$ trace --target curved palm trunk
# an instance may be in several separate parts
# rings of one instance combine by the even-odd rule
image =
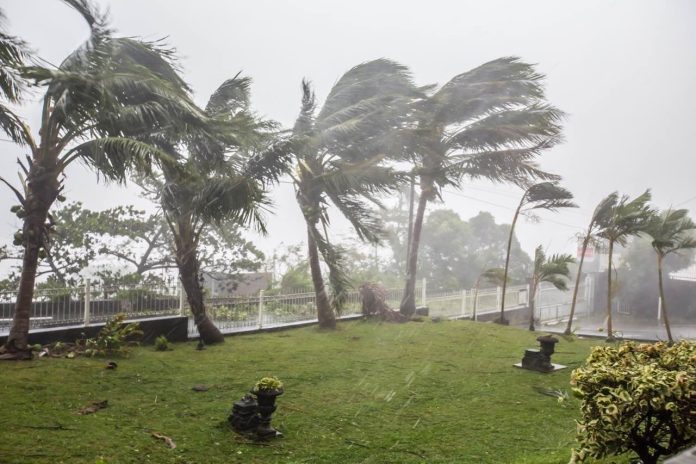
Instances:
[[[316,298],[317,312],[319,327],[323,329],[336,329],[336,318],[328,297],[321,272],[318,248],[309,226],[308,227],[308,253],[310,270]]]
[[[582,273],[582,269],[584,261],[585,253],[588,246],[591,238],[591,234],[589,232],[584,239],[583,242],[580,261],[578,266],[576,279],[571,306],[568,323],[566,328],[564,332],[565,335],[570,335],[572,332],[572,324],[574,316],[577,301],[577,297]]]
[[[607,341],[611,342],[615,340],[613,336],[612,325],[612,264],[613,246],[614,242],[610,240],[609,245],[608,260],[607,295]]]
[[[406,316],[410,316],[414,314],[416,309],[415,300],[416,275],[418,254],[419,245],[425,211],[429,195],[422,189],[418,204],[416,216],[414,221],[411,239],[411,245],[408,256],[406,283],[402,300],[400,304],[400,312]]]
[[[7,353],[3,355],[1,359],[29,359],[33,356],[28,348],[28,335],[30,324],[30,314],[32,303],[40,250],[45,245],[44,241],[47,235],[46,224],[49,210],[59,193],[59,184],[54,166],[45,167],[32,163],[27,180],[27,194],[24,207],[27,213],[22,230],[24,246],[21,277],[12,326],[4,348]]]
[[[668,340],[670,344],[674,342],[669,321],[666,304],[663,282],[663,257],[658,254],[658,278],[659,288],[661,303],[661,310],[665,327],[668,335]]]
[[[502,286],[501,305],[499,318],[496,322],[506,325],[510,323],[504,318],[505,298],[507,283],[512,240],[514,235],[514,229],[524,200],[524,196],[515,212],[511,226],[508,241],[506,256]]]
[[[212,344],[225,342],[221,332],[207,316],[204,301],[203,291],[200,280],[200,266],[198,261],[196,244],[193,233],[189,225],[182,221],[178,225],[178,229],[174,235],[177,267],[179,268],[180,279],[193,315],[196,326],[202,341],[207,344]]]

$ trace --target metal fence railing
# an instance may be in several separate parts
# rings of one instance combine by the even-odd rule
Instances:
[[[129,320],[168,315],[191,315],[182,290],[176,287],[108,287],[91,285],[88,280],[84,286],[66,289],[36,289],[30,313],[30,330],[43,328],[102,323],[119,313],[124,313]],[[277,290],[263,291],[256,295],[206,299],[205,304],[210,320],[224,333],[316,322],[316,301],[313,289],[301,289],[288,293],[281,293]],[[450,291],[428,291],[424,279],[416,289],[416,305],[428,305],[431,316],[448,318],[471,317],[500,310],[501,287]],[[573,291],[562,292],[544,285],[539,291],[536,301],[536,316],[541,322],[567,317]],[[8,332],[13,316],[17,292],[2,292],[0,296],[0,334]],[[528,305],[528,285],[508,286],[506,293],[506,310]],[[355,290],[346,294],[342,316],[352,316],[361,314],[360,292]],[[403,287],[386,289],[387,303],[397,310],[403,295]],[[585,284],[579,294],[578,315],[586,311],[589,289]],[[198,333],[190,317],[189,324],[189,335],[195,337]]]
[[[30,310],[30,330],[35,329],[81,325],[104,322],[118,313],[123,313],[130,320],[151,317],[179,314],[181,307],[178,288],[145,286],[131,287],[115,287],[93,286],[87,282],[83,287],[47,289],[36,288]],[[13,319],[17,292],[0,292],[0,334],[8,332]]]

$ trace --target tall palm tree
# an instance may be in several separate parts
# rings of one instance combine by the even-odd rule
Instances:
[[[163,169],[161,179],[149,183],[157,192],[164,216],[172,235],[176,261],[181,281],[201,339],[208,344],[223,342],[224,337],[207,315],[202,290],[198,246],[202,236],[213,226],[221,226],[225,223],[256,226],[261,232],[265,232],[262,210],[268,202],[263,184],[276,179],[284,167],[284,159],[277,150],[268,147],[271,140],[269,131],[274,124],[258,119],[250,110],[250,78],[237,76],[226,81],[212,94],[204,111],[205,115],[216,123],[214,129],[203,133],[184,134],[174,131],[167,131],[150,137],[150,141],[180,161],[180,169]]]
[[[569,290],[567,283],[570,276],[569,264],[574,263],[575,259],[571,255],[567,254],[553,255],[547,258],[543,250],[542,246],[538,246],[535,251],[534,267],[532,277],[530,283],[530,314],[529,331],[535,331],[534,318],[536,294],[542,281],[550,283],[556,288],[563,291]]]
[[[495,59],[469,71],[456,76],[440,88],[429,92],[428,97],[417,105],[412,114],[412,125],[402,133],[404,144],[411,151],[415,165],[414,172],[419,176],[420,196],[412,232],[404,293],[400,308],[403,314],[410,315],[415,312],[415,286],[419,244],[427,202],[441,195],[441,189],[449,185],[459,188],[464,178],[474,179],[483,178],[498,182],[508,182],[525,186],[535,180],[558,180],[559,178],[540,169],[534,161],[543,151],[560,142],[562,112],[546,102],[543,85],[543,76],[535,71],[533,66],[513,57]]]
[[[572,334],[572,326],[577,300],[585,254],[590,243],[594,238],[600,223],[606,222],[608,216],[611,212],[611,206],[617,202],[618,198],[618,192],[613,192],[605,198],[596,206],[587,229],[583,238],[580,261],[577,270],[576,280],[574,289],[568,323],[564,333],[566,335]]]
[[[27,347],[30,311],[38,261],[41,253],[50,253],[50,236],[53,226],[49,210],[64,188],[64,172],[68,166],[79,160],[97,171],[107,180],[124,181],[131,168],[147,169],[153,162],[172,163],[171,157],[155,147],[136,139],[143,133],[173,125],[184,131],[207,124],[203,115],[197,112],[189,96],[188,88],[175,72],[172,52],[155,44],[128,38],[114,38],[105,18],[88,0],[64,0],[85,19],[91,30],[88,40],[66,58],[58,68],[35,66],[22,69],[22,74],[46,90],[42,100],[41,120],[37,138],[19,116],[12,113],[11,117],[18,123],[15,141],[28,147],[30,155],[21,162],[22,190],[16,188],[4,179],[0,179],[12,189],[21,204],[16,213],[23,219],[23,229],[17,236],[24,249],[20,284],[12,327],[5,346],[5,359],[26,358],[32,356]]]
[[[663,260],[670,254],[684,250],[696,248],[696,239],[694,235],[696,224],[687,216],[689,212],[685,209],[674,210],[670,208],[662,212],[655,212],[645,228],[645,232],[653,238],[651,244],[657,255],[658,281],[661,303],[661,310],[669,342],[674,342],[669,321],[663,283]]]
[[[304,80],[301,110],[292,131],[291,139],[295,168],[291,175],[295,186],[296,197],[307,226],[309,265],[316,298],[318,320],[321,328],[335,328],[335,311],[340,311],[349,282],[344,270],[342,249],[331,244],[328,234],[329,218],[328,209],[331,204],[350,222],[361,240],[376,243],[381,239],[381,222],[366,202],[379,203],[378,196],[396,189],[401,176],[384,163],[385,157],[397,154],[399,150],[393,142],[393,133],[401,126],[408,104],[420,93],[414,88],[410,75],[405,67],[384,58],[357,65],[344,74],[332,88],[322,108],[317,112],[316,98],[308,82]],[[328,268],[331,287],[333,294],[331,300],[325,287],[320,264],[320,255]]]
[[[574,198],[571,192],[554,182],[542,182],[530,186],[525,191],[515,211],[510,229],[508,241],[504,271],[504,277],[502,283],[501,307],[498,322],[502,324],[508,323],[504,316],[505,300],[509,262],[515,226],[519,215],[535,210],[540,210],[555,211],[561,208],[577,207],[577,205],[571,201]]]
[[[597,236],[605,240],[608,244],[607,293],[607,341],[614,341],[612,322],[612,309],[611,311],[613,293],[612,286],[612,263],[614,244],[625,246],[629,237],[637,235],[643,232],[653,213],[648,204],[651,198],[650,189],[632,200],[627,195],[617,196],[608,203],[606,214],[598,222]]]

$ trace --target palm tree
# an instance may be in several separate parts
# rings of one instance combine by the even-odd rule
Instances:
[[[682,250],[692,249],[696,248],[696,239],[694,235],[695,224],[687,215],[689,211],[683,209],[674,210],[670,208],[660,213],[655,211],[644,231],[652,237],[651,244],[657,255],[658,275],[658,281],[663,319],[667,333],[669,342],[674,342],[669,321],[663,283],[663,261],[670,253],[677,253]]]
[[[268,131],[274,124],[259,120],[250,110],[250,78],[238,76],[225,81],[211,96],[204,112],[206,116],[217,123],[212,131],[187,135],[172,131],[157,135],[151,141],[180,161],[180,169],[163,169],[161,179],[150,183],[149,190],[157,192],[164,216],[172,235],[176,261],[181,281],[201,339],[207,344],[223,342],[224,337],[207,315],[201,283],[200,264],[198,247],[201,237],[213,226],[221,226],[226,223],[254,226],[265,233],[262,209],[268,202],[263,184],[278,177],[283,168],[284,158],[272,149],[254,154],[256,149],[264,149],[270,138]]]
[[[459,188],[464,178],[483,178],[498,182],[508,182],[525,186],[534,180],[557,180],[558,177],[541,170],[534,161],[542,152],[561,141],[561,111],[546,103],[542,81],[544,76],[535,71],[533,66],[513,57],[494,60],[455,77],[439,89],[430,91],[428,97],[414,108],[411,126],[403,131],[403,140],[413,156],[415,174],[419,176],[420,196],[412,232],[404,293],[400,308],[403,314],[410,315],[415,312],[415,289],[418,252],[425,211],[428,202],[441,195],[441,189],[449,185]]]
[[[536,294],[539,287],[542,282],[546,282],[550,283],[556,288],[563,291],[569,290],[567,284],[570,275],[570,271],[568,265],[575,262],[574,258],[568,254],[553,255],[547,258],[543,250],[542,246],[538,246],[535,251],[534,269],[530,284],[530,316],[529,331],[535,331],[534,317]]]
[[[626,195],[613,197],[606,207],[606,214],[598,222],[598,230],[596,235],[608,242],[607,294],[607,341],[614,341],[612,326],[612,313],[611,309],[613,292],[612,287],[612,263],[614,244],[625,246],[629,237],[637,235],[643,232],[653,213],[648,204],[651,198],[650,190],[648,189],[644,193],[632,200]]]
[[[505,300],[509,262],[515,226],[519,215],[535,210],[542,210],[555,211],[561,208],[577,207],[577,205],[571,201],[573,197],[572,193],[554,182],[544,182],[532,185],[526,189],[515,212],[512,223],[510,227],[502,285],[502,290],[500,314],[499,318],[497,322],[504,324],[508,323],[504,316]]]
[[[385,156],[398,153],[391,137],[396,129],[401,125],[407,104],[418,94],[405,67],[385,59],[379,59],[356,66],[344,74],[333,87],[320,111],[316,111],[316,99],[308,81],[302,83],[303,94],[301,111],[293,128],[291,138],[295,167],[291,175],[295,186],[296,197],[307,226],[309,265],[316,298],[318,320],[321,328],[335,328],[335,311],[340,311],[349,281],[344,271],[342,250],[331,244],[328,234],[328,208],[331,204],[350,222],[361,240],[376,243],[381,239],[381,222],[366,202],[379,203],[378,196],[396,189],[400,176],[396,171],[384,164]],[[320,255],[328,269],[333,296],[330,300],[325,287],[320,265]]]
[[[618,192],[613,192],[601,201],[594,210],[591,220],[584,236],[581,251],[581,256],[577,271],[575,286],[573,290],[573,294],[568,323],[564,333],[566,335],[572,334],[572,324],[574,316],[584,261],[586,251],[591,241],[594,239],[600,223],[605,222],[611,211],[611,205],[615,204],[618,199]]]
[[[17,123],[15,141],[28,147],[30,154],[24,162],[20,161],[22,181],[22,192],[4,179],[0,179],[12,189],[21,204],[15,210],[23,222],[23,228],[16,236],[24,248],[20,284],[12,327],[5,346],[7,360],[31,357],[27,344],[30,311],[38,261],[42,253],[50,253],[50,236],[53,226],[49,210],[64,188],[64,172],[69,165],[79,160],[97,171],[107,180],[124,181],[130,168],[146,169],[154,162],[171,163],[171,158],[156,147],[135,139],[142,133],[173,125],[184,131],[207,123],[190,100],[187,87],[174,71],[172,52],[155,44],[128,38],[114,38],[105,18],[88,0],[64,0],[85,19],[91,30],[89,39],[62,62],[57,69],[37,66],[22,69],[22,74],[33,81],[35,85],[46,87],[37,139],[28,126],[14,112],[9,115]]]

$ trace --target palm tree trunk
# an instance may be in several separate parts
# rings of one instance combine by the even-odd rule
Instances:
[[[589,232],[584,239],[583,242],[580,261],[578,266],[576,279],[571,306],[568,323],[566,328],[564,332],[565,335],[570,335],[572,332],[572,323],[575,311],[577,301],[577,297],[582,273],[582,269],[584,261],[585,253],[588,246],[591,238],[591,234]]]
[[[400,306],[400,312],[404,315],[409,317],[414,314],[416,309],[415,300],[416,273],[417,267],[418,251],[425,211],[427,204],[429,193],[421,189],[421,194],[419,199],[417,211],[413,226],[411,238],[411,245],[408,256],[406,283],[402,300]]]
[[[510,229],[508,240],[504,272],[502,287],[500,315],[499,319],[495,322],[506,325],[509,323],[504,317],[505,297],[507,283],[512,240],[514,235],[514,229],[524,200],[524,196],[516,210]]]
[[[315,291],[317,310],[317,315],[319,327],[323,329],[336,329],[336,318],[328,297],[321,272],[318,247],[308,224],[308,249],[309,263],[313,285]]]
[[[613,342],[614,340],[612,328],[612,262],[613,246],[613,242],[611,239],[609,242],[608,260],[607,295],[607,342]]]
[[[202,341],[206,344],[224,343],[224,336],[208,317],[205,307],[203,291],[200,280],[200,268],[197,255],[197,249],[191,227],[184,221],[179,221],[174,238],[176,249],[176,259],[182,286],[185,292],[198,331]]]
[[[1,359],[29,359],[33,356],[28,348],[28,335],[30,324],[30,314],[32,303],[40,250],[44,247],[48,231],[46,224],[49,210],[59,193],[59,184],[54,166],[47,167],[32,163],[27,178],[27,194],[24,206],[27,214],[24,220],[22,232],[24,248],[21,277],[18,294],[12,326],[4,348],[5,353]]]
[[[28,335],[30,324],[30,313],[33,297],[35,280],[39,256],[40,245],[33,237],[28,239],[25,248],[23,259],[21,276],[18,295],[11,329],[6,343],[4,349],[8,352],[5,356],[9,359],[31,359],[32,355],[31,350],[28,349]]]
[[[674,342],[668,317],[663,283],[663,273],[662,256],[658,253],[658,278],[659,288],[661,303],[661,310],[664,322],[668,337],[668,340],[671,345]]]

